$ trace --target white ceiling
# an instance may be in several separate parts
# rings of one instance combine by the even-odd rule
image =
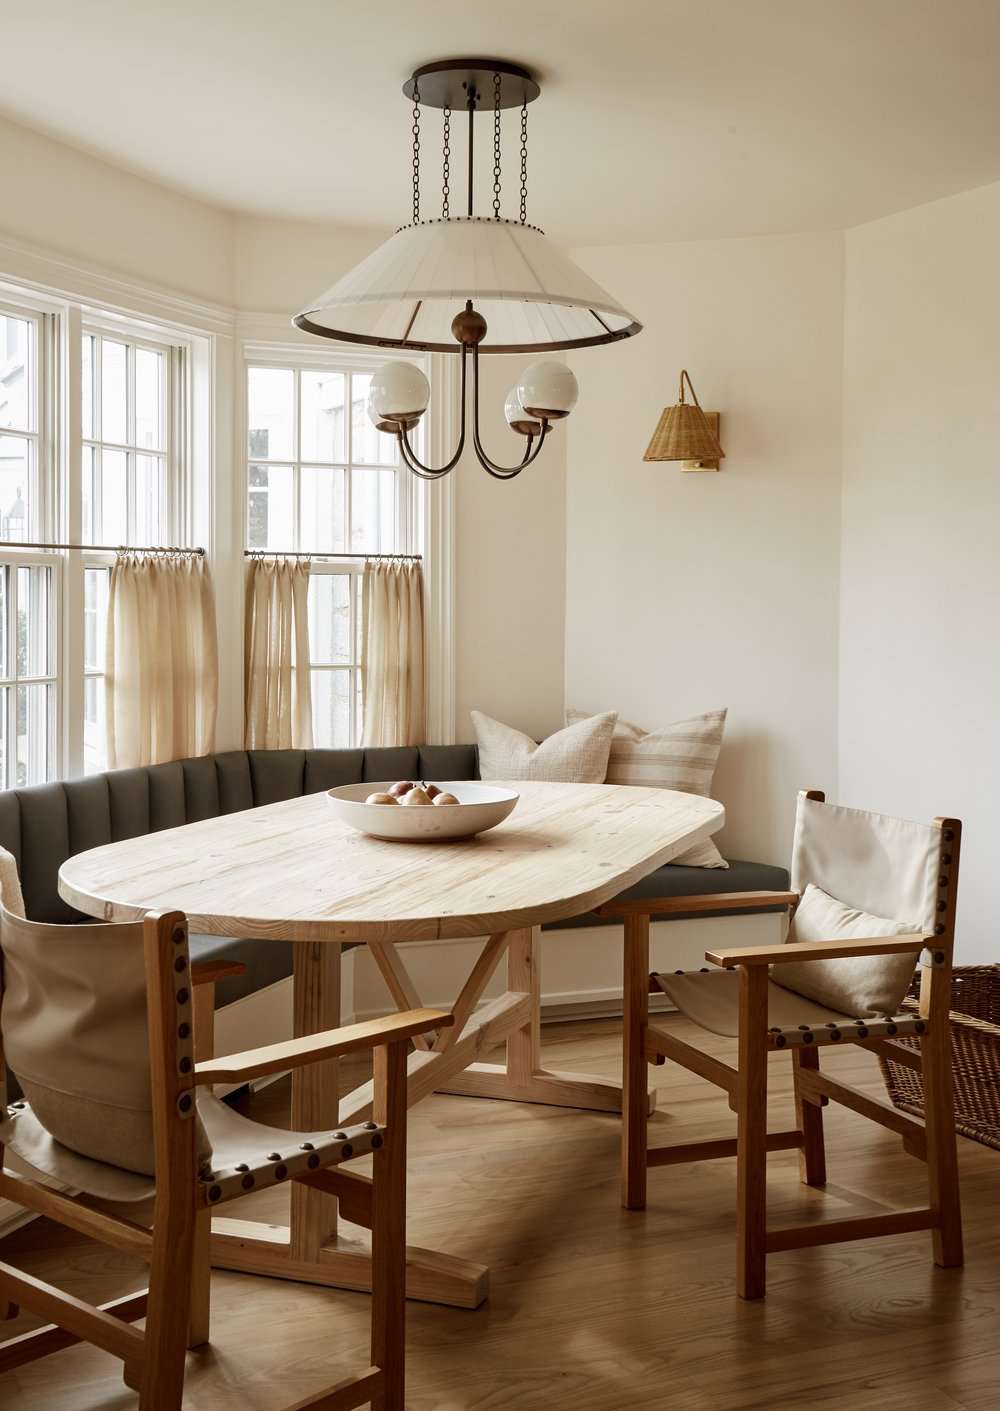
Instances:
[[[999,0],[719,0],[221,0],[54,0],[33,4],[3,0],[0,15],[0,113],[224,207],[289,217],[386,226],[409,219],[409,113],[399,85],[416,64],[451,55],[484,54],[528,63],[543,80],[542,97],[531,110],[529,216],[566,244],[698,238],[844,227],[1000,178]],[[426,215],[439,188],[439,112],[424,115]],[[509,118],[510,193],[514,193],[515,117]],[[482,189],[489,183],[489,132],[484,132]]]

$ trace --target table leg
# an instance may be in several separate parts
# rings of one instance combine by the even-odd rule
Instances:
[[[212,1222],[211,1255],[213,1267],[364,1292],[372,1290],[370,1243],[354,1226],[338,1229],[336,1198],[296,1182],[292,1185],[289,1227],[217,1216]],[[294,1031],[297,1036],[337,1027],[341,1011],[341,946],[331,943],[294,943]],[[488,1294],[488,1269],[484,1265],[431,1250],[407,1246],[406,1286],[408,1298],[466,1308],[478,1308]],[[338,1124],[339,1088],[336,1060],[297,1069],[292,1076],[292,1127],[297,1130],[335,1130]]]

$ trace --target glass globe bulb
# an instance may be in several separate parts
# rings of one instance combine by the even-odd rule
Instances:
[[[507,422],[513,431],[525,436],[535,436],[541,433],[541,426],[539,422],[529,417],[522,406],[518,394],[518,389],[515,385],[510,391],[507,396],[504,409]]]
[[[390,361],[378,369],[371,378],[367,402],[368,415],[374,424],[389,423],[389,427],[379,429],[395,429],[399,423],[408,428],[414,426],[427,407],[430,393],[428,380],[422,371],[413,364],[403,361]]]
[[[523,373],[515,389],[520,405],[529,416],[549,420],[554,420],[567,416],[575,406],[578,396],[578,383],[572,371],[563,363],[553,360],[543,360],[530,365]]]

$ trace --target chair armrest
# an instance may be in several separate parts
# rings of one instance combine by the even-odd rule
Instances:
[[[297,1038],[256,1049],[210,1059],[194,1064],[195,1084],[199,1086],[230,1082],[244,1083],[268,1074],[296,1068],[358,1050],[403,1041],[433,1029],[446,1028],[454,1023],[454,1015],[427,1009],[418,1009]]]
[[[190,972],[194,986],[216,982],[224,978],[245,975],[247,967],[244,962],[219,960],[196,962],[192,963]]]
[[[706,952],[706,960],[724,968],[778,964],[813,960],[913,953],[921,951],[927,942],[923,934],[915,933],[906,935],[853,940],[794,943],[762,948],[728,948]]]
[[[628,915],[661,915],[679,912],[724,911],[773,906],[789,907],[799,901],[799,894],[794,892],[745,891],[739,892],[702,894],[653,898],[613,899],[595,908],[595,914],[615,918]]]

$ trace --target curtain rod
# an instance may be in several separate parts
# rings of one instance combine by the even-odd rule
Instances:
[[[388,559],[416,561],[422,561],[422,554],[414,554],[370,552],[343,553],[275,550],[269,549],[244,549],[244,557],[266,557],[270,556],[304,558],[349,560],[366,559]]]
[[[54,550],[75,550],[87,552],[142,553],[157,553],[204,556],[207,551],[202,547],[159,546],[101,545],[61,542],[44,542],[10,541],[0,539],[0,554],[7,548]]]

